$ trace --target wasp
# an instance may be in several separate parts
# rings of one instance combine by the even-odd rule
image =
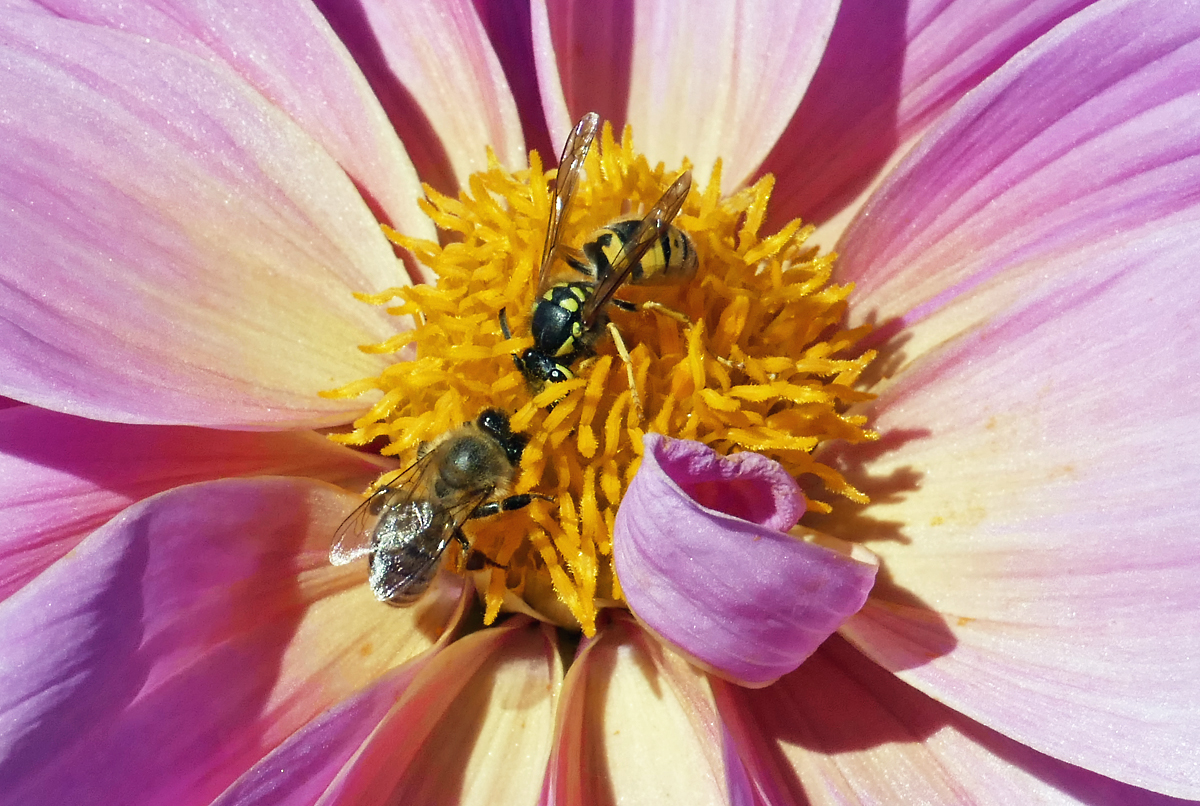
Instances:
[[[395,478],[379,488],[341,524],[335,534],[329,560],[335,565],[344,565],[366,554],[369,558],[369,585],[379,600],[396,605],[412,604],[424,593],[436,575],[443,554],[452,540],[458,541],[466,554],[471,548],[462,530],[464,522],[526,507],[536,498],[553,500],[535,493],[508,495],[528,438],[511,430],[508,416],[499,410],[488,409],[473,422],[467,423],[418,448],[418,458]]]
[[[614,296],[625,283],[649,285],[686,282],[694,276],[699,262],[690,236],[672,225],[691,188],[691,173],[685,170],[643,217],[615,221],[594,232],[579,250],[561,244],[562,229],[576,194],[581,172],[599,124],[599,115],[590,112],[577,123],[565,144],[559,164],[539,274],[537,294],[530,327],[535,344],[513,358],[533,395],[539,393],[548,384],[573,378],[571,365],[594,353],[594,345],[607,328],[627,369],[634,406],[640,409],[630,357],[618,330],[607,316],[608,305],[634,312],[640,307]],[[500,311],[500,325],[505,338],[512,338],[504,309]],[[641,307],[652,307],[685,321],[683,316],[651,302]]]

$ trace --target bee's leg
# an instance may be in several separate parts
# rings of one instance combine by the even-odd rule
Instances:
[[[472,519],[492,516],[504,511],[512,511],[526,507],[536,499],[555,501],[553,497],[537,493],[522,494],[512,495],[498,501],[489,502],[476,508],[468,518]],[[463,555],[467,570],[479,570],[471,568],[474,557],[479,557],[483,564],[507,570],[508,566],[497,562],[471,547],[461,529],[455,531],[454,538],[459,541],[463,548]]]
[[[460,545],[463,555],[466,556],[471,550],[471,546],[461,528],[456,528],[453,537]]]
[[[497,567],[507,570],[507,566],[493,561],[482,552],[474,550],[460,527],[454,531],[453,537],[460,545],[461,549],[459,561],[460,572],[464,570],[470,571],[479,570],[486,565]]]
[[[486,503],[476,507],[469,517],[471,519],[494,516],[503,511],[513,511],[529,506],[535,498],[553,502],[553,497],[537,493],[526,493],[513,495],[500,500]]]
[[[745,365],[739,362],[735,362],[730,359],[714,354],[713,356],[715,360],[727,369],[745,372]]]
[[[607,325],[619,355],[625,365],[631,397],[631,401],[639,420],[642,420],[642,407],[637,388],[631,357],[615,324],[610,321]]]

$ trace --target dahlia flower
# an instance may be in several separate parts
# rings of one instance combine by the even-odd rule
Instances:
[[[0,23],[0,219],[0,481],[7,524],[0,541],[0,793],[16,804],[599,803],[1166,803],[1199,798],[1200,544],[1194,537],[1198,380],[1191,234],[1200,232],[1200,9],[1154,0],[747,3],[581,5],[219,0],[211,4],[13,0]],[[690,168],[695,183],[677,220],[701,254],[696,280],[654,295],[679,316],[613,314],[631,344],[626,371],[610,340],[568,381],[531,398],[510,355],[524,348],[558,151],[578,116],[593,110],[610,123],[592,150],[571,225],[574,243],[615,215],[644,211],[673,177]],[[553,498],[468,524],[473,552],[447,551],[445,571],[414,606],[390,608],[373,597],[363,564],[330,565],[333,533],[418,447],[494,404],[529,438],[513,488]],[[517,327],[511,339],[498,326],[505,308]]]

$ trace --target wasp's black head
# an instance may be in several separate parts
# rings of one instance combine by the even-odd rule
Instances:
[[[543,390],[547,384],[568,380],[574,377],[568,367],[534,348],[529,348],[520,355],[513,354],[514,361],[526,380],[531,392],[535,395]]]

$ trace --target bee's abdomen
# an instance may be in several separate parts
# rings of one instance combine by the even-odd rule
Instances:
[[[578,341],[582,334],[582,324],[581,309],[592,289],[588,282],[559,283],[549,289],[537,303],[532,316],[531,331],[537,347],[543,354],[553,357],[562,357],[572,355],[582,346]]]
[[[437,572],[451,526],[445,510],[429,501],[418,499],[386,512],[381,518],[373,536],[369,568],[369,584],[377,596],[393,604],[403,605],[413,602],[426,590]]]

